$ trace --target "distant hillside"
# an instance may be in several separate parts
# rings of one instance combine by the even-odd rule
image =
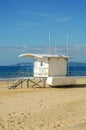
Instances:
[[[86,63],[84,62],[70,62],[67,64],[75,66],[80,65],[81,66],[82,65],[86,66]]]
[[[26,62],[22,63],[13,64],[10,66],[33,66],[33,63],[31,62],[27,62],[29,63]]]
[[[33,66],[33,62],[24,62],[22,63],[13,64],[10,66]],[[86,66],[86,63],[78,62],[68,62],[69,65],[74,66],[80,65],[81,67],[82,65]]]

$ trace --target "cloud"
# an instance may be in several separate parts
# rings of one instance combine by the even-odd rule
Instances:
[[[26,23],[18,23],[16,26],[16,31],[22,31],[28,28],[37,26],[39,23],[35,22],[28,22]]]
[[[34,53],[47,53],[49,48],[49,46],[41,46],[37,45],[39,46],[33,46],[24,45],[20,46],[8,47],[0,47],[0,52],[7,52],[5,51],[13,52],[17,52],[24,53],[22,52],[27,53],[25,52]],[[86,53],[86,45],[78,45],[76,46],[75,44],[74,46],[70,46],[69,48],[69,52],[70,56],[78,54],[78,56],[83,55],[85,55]],[[56,46],[56,47],[55,49],[53,45],[51,48],[52,55],[53,53],[54,55],[54,51],[56,51],[56,54],[64,54],[62,53],[66,54],[67,52],[66,53],[67,49],[66,46]]]
[[[41,54],[48,54],[48,51],[49,47],[47,46],[41,46],[37,45],[39,46],[33,46],[24,45],[20,46],[8,47],[0,47],[0,55],[3,56],[8,56],[9,54],[12,55],[12,58],[14,55],[17,56],[20,54],[25,53],[33,53],[38,54],[36,53]],[[69,49],[69,57],[70,55],[69,61],[74,61],[85,62],[86,58],[86,45],[72,45],[74,46],[70,46]],[[61,54],[65,55],[67,54],[67,50],[66,46],[60,46],[60,45],[55,48],[57,49],[54,49],[52,45],[51,50],[51,54],[56,54],[54,55],[58,54],[56,55],[60,54],[63,55]]]
[[[22,10],[21,12],[24,14],[30,14],[32,16],[39,16],[44,17],[48,15],[47,13],[43,12],[31,11]]]
[[[9,52],[13,51],[17,51],[15,52],[21,51],[25,51],[29,49],[30,48],[25,46],[21,46],[19,47],[0,47],[0,51],[11,51]]]
[[[5,51],[9,51],[12,52],[10,51],[18,52],[18,51],[22,52],[26,51],[24,52],[29,51],[27,52],[31,51],[35,51],[33,50],[38,51],[42,49],[40,46],[36,46],[32,47],[34,46],[23,45],[21,46],[17,46],[11,47],[7,46],[9,47],[0,47],[0,51],[3,51],[1,52]]]
[[[36,16],[40,16],[43,17],[47,16],[47,13],[39,12],[32,12],[30,13]]]
[[[68,21],[72,18],[68,17],[63,17],[59,18],[55,21],[58,23],[63,23]]]

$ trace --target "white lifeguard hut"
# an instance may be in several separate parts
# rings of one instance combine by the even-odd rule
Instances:
[[[33,73],[34,78],[42,78],[40,79],[44,78],[42,79],[46,78],[47,82],[46,81],[47,85],[52,85],[50,84],[54,85],[50,82],[53,82],[54,78],[62,77],[66,77],[67,73],[67,65],[68,57],[64,55],[54,55],[38,54],[27,53],[19,55],[19,57],[29,58],[33,58],[34,64],[34,75]]]
[[[64,55],[52,55],[38,54],[24,53],[26,54],[22,54],[18,56],[20,57],[33,58],[34,60],[34,77],[51,77],[62,76],[66,76],[67,74],[67,63],[68,57]]]
[[[22,88],[22,83],[25,81],[27,81],[27,88],[30,87],[35,87],[33,86],[42,87],[50,86],[52,87],[61,86],[78,85],[86,85],[86,77],[76,76],[67,76],[68,71],[67,68],[68,68],[67,66],[68,56],[62,55],[53,55],[37,54],[26,53],[24,54],[19,55],[19,57],[33,58],[34,62],[34,76],[33,74],[34,79],[30,78],[31,77],[26,77],[20,78],[7,88],[15,88],[19,86],[20,84]],[[36,81],[35,79],[36,77]],[[31,81],[31,85],[30,83]],[[41,83],[43,84],[40,84]]]
[[[35,79],[36,78],[37,80],[37,78],[42,79],[36,83],[37,82],[34,82],[34,86],[38,84],[40,82],[45,80],[46,78],[46,85],[50,86],[54,86],[58,85],[58,81],[57,81],[59,77],[66,77],[67,73],[67,66],[68,56],[62,55],[52,55],[42,54],[37,54],[27,53],[19,55],[19,57],[29,58],[33,58],[34,64],[34,71],[33,75]],[[61,83],[60,81],[60,84],[63,84],[63,82]],[[31,82],[33,82],[32,80]],[[38,86],[40,86],[39,84]]]

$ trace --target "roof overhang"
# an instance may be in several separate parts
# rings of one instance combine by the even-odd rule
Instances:
[[[51,55],[47,54],[49,55],[45,54],[35,54],[29,53],[25,53],[20,55],[19,56],[19,57],[30,58],[34,58],[32,59],[37,58],[61,58],[68,59],[68,56],[62,55]]]
[[[36,57],[41,58],[41,56],[37,54],[28,53],[24,53],[24,54],[19,55],[19,57],[30,58],[35,58]]]

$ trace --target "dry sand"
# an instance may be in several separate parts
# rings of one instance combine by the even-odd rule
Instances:
[[[7,89],[7,86],[8,84],[4,82],[0,82],[0,130],[86,130],[86,87],[62,88],[25,88],[19,89],[21,88],[15,89],[10,89],[12,90]]]

